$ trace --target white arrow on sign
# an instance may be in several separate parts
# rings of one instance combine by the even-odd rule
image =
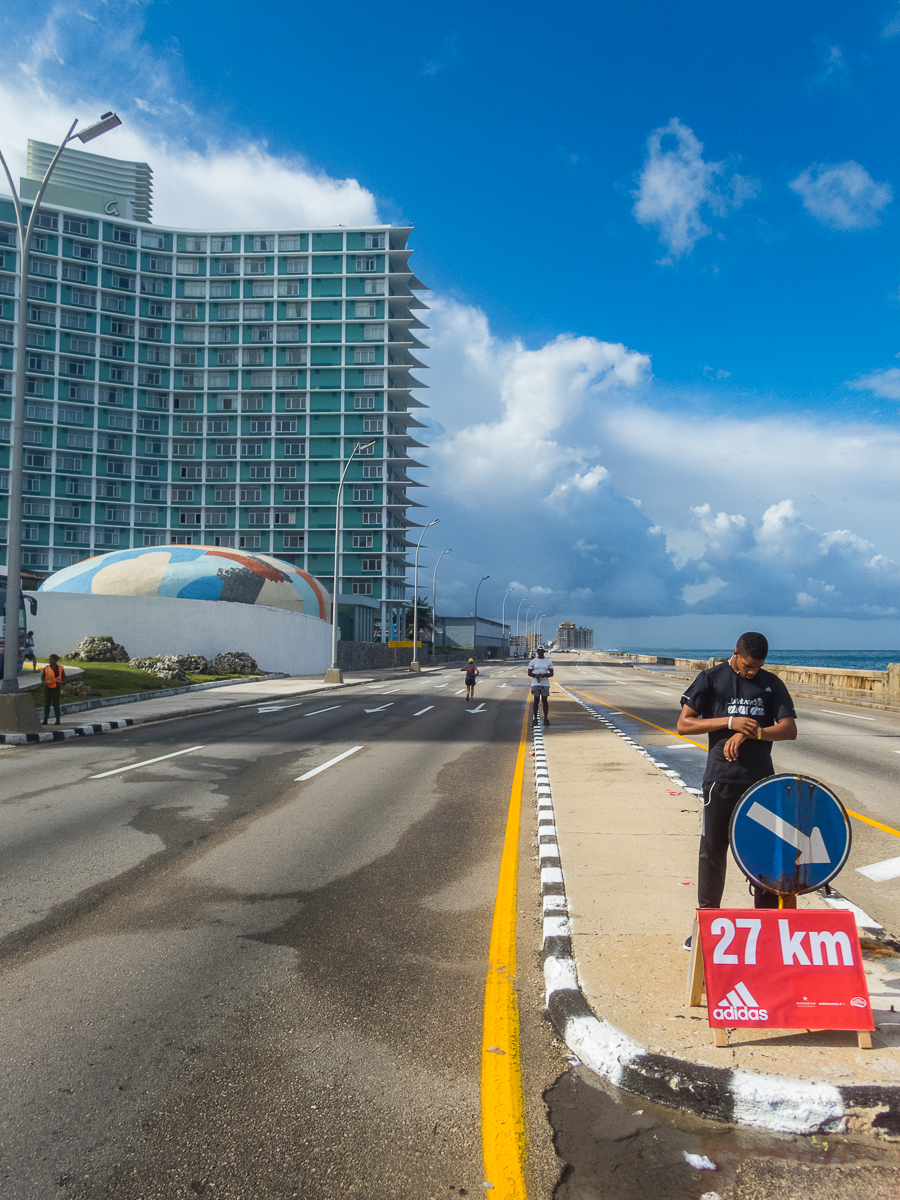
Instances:
[[[818,826],[807,836],[775,814],[761,806],[755,801],[747,813],[748,818],[765,828],[800,852],[794,865],[818,863],[830,864],[830,858]]]
[[[484,702],[475,708],[467,710],[469,713],[469,715],[483,711],[485,707]]]
[[[388,707],[392,706],[395,702],[390,702],[383,706],[376,708],[364,710],[367,713],[371,713],[375,712],[382,711]]]

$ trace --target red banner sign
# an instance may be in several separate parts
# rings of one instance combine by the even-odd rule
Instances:
[[[710,1027],[729,1028],[733,1027],[874,1030],[874,1025],[857,930],[852,914],[838,910],[790,910],[723,909],[698,911]]]

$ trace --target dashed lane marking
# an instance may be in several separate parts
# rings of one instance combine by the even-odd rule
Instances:
[[[314,715],[318,715],[322,713],[330,711],[334,711],[343,706],[337,705],[339,706],[332,706],[328,708],[321,710],[316,710],[312,712],[303,715],[308,717]]]
[[[900,876],[900,857],[895,857],[890,859],[881,861],[862,868],[856,868],[857,872],[875,882],[884,882]]]
[[[423,715],[425,713],[432,710],[436,706],[429,706],[413,714],[415,716]]]
[[[823,713],[826,713],[830,715],[837,715],[870,721],[875,721],[876,719],[853,713],[840,712],[836,710],[819,710]]]
[[[204,748],[204,745],[198,745],[175,752],[132,764],[128,766],[120,767],[89,777],[95,779],[97,779],[120,774],[125,771],[129,771],[161,761],[172,758]]]
[[[395,702],[390,702],[385,705],[376,708],[363,710],[367,713],[371,713],[375,712],[384,711],[388,707],[393,706]]]
[[[304,781],[315,776],[355,753],[364,747],[360,745],[352,748],[338,755],[321,765],[296,778],[295,781]]]

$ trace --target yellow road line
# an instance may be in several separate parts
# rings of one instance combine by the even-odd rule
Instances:
[[[481,1085],[482,1143],[485,1178],[492,1186],[492,1200],[527,1200],[523,1165],[526,1155],[524,1111],[519,1045],[519,1014],[515,987],[518,848],[523,782],[527,743],[527,724],[528,710],[526,706],[512,784],[491,934],[484,1004]]]
[[[621,709],[587,693],[575,689],[571,689],[580,695],[630,717],[686,742],[703,750],[707,750],[707,747],[683,736],[665,727],[661,727],[634,714]]]
[[[847,809],[848,815],[858,820],[900,838],[900,831],[863,815]],[[659,726],[625,710],[616,710],[632,718],[659,730],[668,733],[704,750],[706,747],[663,727]],[[616,707],[585,692],[576,693],[610,708]]]

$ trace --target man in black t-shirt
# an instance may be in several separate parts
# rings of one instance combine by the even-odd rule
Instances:
[[[703,814],[699,858],[697,908],[719,909],[724,889],[731,816],[743,793],[754,783],[774,773],[771,749],[772,742],[796,739],[795,710],[786,686],[777,676],[762,669],[768,652],[768,641],[761,633],[749,632],[740,636],[732,659],[700,673],[681,698],[683,707],[676,726],[680,735],[708,734],[709,748],[703,783]],[[755,908],[777,907],[778,899],[774,893],[755,887]]]

